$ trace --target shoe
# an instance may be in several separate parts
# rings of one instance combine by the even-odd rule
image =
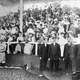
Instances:
[[[72,72],[73,75],[77,73],[76,72]]]
[[[69,74],[70,73],[66,73],[67,77]]]
[[[39,77],[42,77],[43,75],[43,71],[40,71],[39,73]]]
[[[42,77],[44,75],[40,74],[39,73],[39,77]]]

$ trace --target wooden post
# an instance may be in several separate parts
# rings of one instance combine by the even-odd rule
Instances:
[[[23,27],[22,29],[23,25],[23,8],[24,4],[23,6],[23,0],[20,0],[20,30],[23,34]]]
[[[8,46],[7,53],[10,54],[9,50],[10,52],[9,47],[9,42],[7,42],[7,48]]]
[[[38,53],[38,43],[36,43],[35,46],[35,54],[37,57]]]

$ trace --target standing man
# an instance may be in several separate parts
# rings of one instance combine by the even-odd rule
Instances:
[[[67,40],[69,41],[64,45],[64,55],[63,55],[65,67],[65,71],[68,72],[71,70],[72,64],[71,58],[72,52],[72,45],[71,38],[69,36]]]
[[[55,67],[55,71],[58,71],[59,69],[59,61],[61,53],[60,46],[57,42],[56,44],[56,37],[54,33],[53,35],[55,36],[52,36],[53,42],[50,46],[49,51],[50,63],[50,70],[53,71],[53,65]]]
[[[49,50],[49,45],[47,43],[48,37],[45,37],[43,42],[44,43],[40,44],[39,57],[40,55],[40,71],[42,71],[46,70],[47,66],[48,56],[49,58],[49,52],[48,54]]]
[[[78,32],[78,35],[76,36],[78,36],[76,40],[76,43],[73,45],[75,45],[74,52],[75,64],[75,68],[73,72],[74,73],[79,72],[80,70],[80,34]]]

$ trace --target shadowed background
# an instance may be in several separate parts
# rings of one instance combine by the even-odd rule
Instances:
[[[32,6],[37,4],[38,6],[42,7],[43,5],[49,3],[47,2],[52,2],[59,1],[59,4],[61,2],[62,7],[63,5],[67,5],[73,7],[79,7],[80,9],[80,3],[79,5],[80,1],[80,0],[24,0],[24,8],[25,10],[29,8],[29,7],[33,7]],[[19,7],[19,1],[21,0],[0,0],[0,16],[4,16],[11,12],[12,12],[16,11],[15,12],[19,9],[20,5]],[[78,5],[75,5],[76,4]]]

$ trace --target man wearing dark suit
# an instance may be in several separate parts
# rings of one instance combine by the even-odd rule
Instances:
[[[40,70],[42,71],[46,69],[47,65],[48,58],[49,56],[49,52],[48,54],[49,50],[48,52],[49,48],[49,45],[47,43],[47,37],[44,42],[42,43],[44,44],[40,44],[39,54],[40,58]]]
[[[74,49],[74,53],[75,63],[76,67],[75,65],[75,72],[79,72],[80,74],[80,33],[77,34],[78,38],[77,36],[77,41]]]
[[[80,44],[76,44],[78,45],[75,45],[75,51],[74,55],[75,53],[75,57],[76,67],[75,65],[76,69],[76,72],[79,72],[80,70]]]
[[[65,67],[65,71],[67,72],[71,70],[72,64],[71,58],[72,52],[72,43],[69,37],[68,39],[68,44],[67,42],[64,46],[64,51],[63,55]]]
[[[57,38],[53,37],[53,43],[50,45],[49,50],[50,63],[50,70],[53,71],[53,64],[55,68],[55,71],[58,71],[59,69],[59,61],[61,53],[60,46],[57,42],[56,44],[56,39]]]

